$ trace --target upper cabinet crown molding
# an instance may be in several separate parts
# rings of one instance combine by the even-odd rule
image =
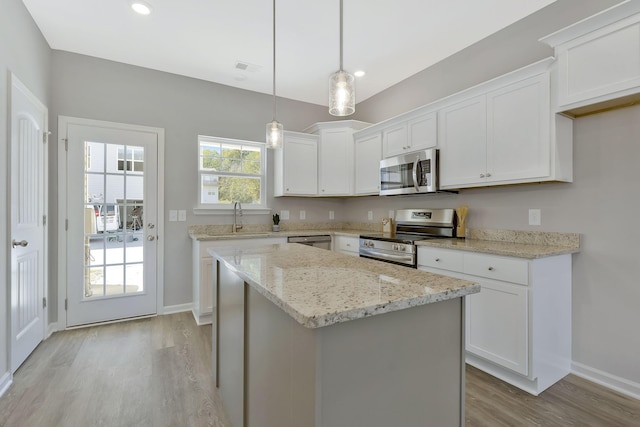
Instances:
[[[540,41],[554,48],[557,61],[553,71],[554,89],[554,111],[561,112],[577,116],[627,105],[640,100],[640,0],[631,0],[615,6],[540,39]]]

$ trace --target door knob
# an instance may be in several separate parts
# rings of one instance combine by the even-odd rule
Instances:
[[[150,229],[152,229],[156,226],[152,223],[149,223],[147,227]]]
[[[151,235],[149,235],[148,237],[147,235],[147,240],[150,241],[151,241],[155,240],[155,236]]]
[[[15,248],[18,246],[25,247],[29,246],[28,245],[28,241],[24,240],[20,241],[13,240],[12,243],[12,247]]]

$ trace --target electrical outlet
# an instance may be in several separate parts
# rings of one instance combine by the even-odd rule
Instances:
[[[541,210],[539,209],[529,209],[529,225],[532,225],[537,226],[541,225]]]
[[[335,218],[335,214],[333,210],[330,210],[329,213],[329,218],[330,220],[334,220]]]
[[[305,220],[306,218],[306,212],[305,210],[301,210],[299,213],[300,220]]]
[[[178,215],[177,210],[169,210],[169,221],[172,222],[176,222],[178,218]]]
[[[280,212],[280,216],[281,220],[289,220],[290,216],[290,212],[287,210],[281,210]]]
[[[178,221],[182,222],[186,221],[186,210],[179,210],[178,213]]]
[[[368,220],[373,220],[373,211],[368,211]]]

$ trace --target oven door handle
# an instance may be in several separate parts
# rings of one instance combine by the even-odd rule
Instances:
[[[413,182],[416,192],[420,192],[418,180],[417,170],[419,163],[420,157],[416,155],[416,160],[414,161],[412,173]]]
[[[413,263],[413,255],[410,254],[406,255],[395,255],[381,252],[373,251],[368,249],[360,248],[359,254],[362,255],[375,257],[382,258],[394,261],[401,261],[406,262]]]

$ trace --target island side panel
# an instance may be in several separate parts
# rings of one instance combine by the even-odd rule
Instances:
[[[303,327],[287,314],[246,284],[247,301],[246,328],[247,337],[246,344],[246,366],[247,396],[246,427],[290,427],[313,426],[315,415],[315,355],[316,331]]]
[[[244,388],[245,356],[245,285],[243,280],[221,262],[216,261],[218,266],[217,270],[218,284],[218,320],[217,326],[218,332],[217,347],[218,359],[218,370],[217,377],[221,398],[233,427],[244,427],[244,400],[245,392]]]
[[[464,374],[461,368],[463,361],[463,347],[462,298],[449,300],[338,324],[319,329],[319,411],[318,426],[327,427],[359,426],[376,427],[400,426],[411,427],[463,425]]]

